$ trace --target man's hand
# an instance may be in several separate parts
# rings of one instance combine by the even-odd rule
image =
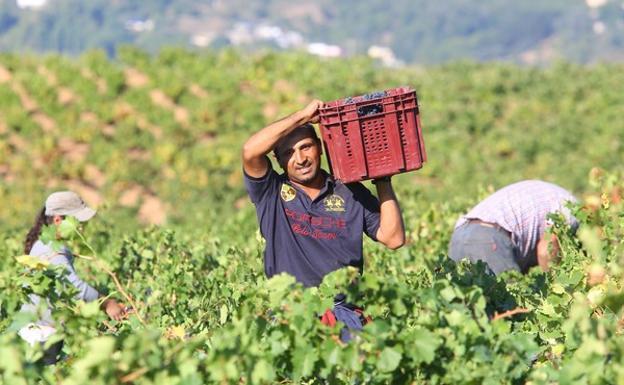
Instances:
[[[126,313],[125,306],[119,303],[113,299],[106,299],[102,304],[102,308],[110,318],[116,321],[120,321],[126,317]]]
[[[559,243],[557,238],[555,234],[544,233],[541,238],[538,242],[536,246],[536,252],[538,264],[544,272],[548,271],[552,262],[557,262],[559,254]]]
[[[305,121],[301,124],[309,123],[313,123],[315,124],[319,122],[320,115],[319,114],[319,109],[323,107],[324,103],[316,98],[315,100],[311,101],[307,106],[303,108],[300,112],[302,116]]]

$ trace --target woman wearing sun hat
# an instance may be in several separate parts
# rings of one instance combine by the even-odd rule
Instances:
[[[53,193],[47,198],[44,206],[37,217],[34,224],[27,234],[24,246],[24,253],[40,259],[52,265],[63,265],[67,270],[67,280],[78,289],[77,299],[87,302],[98,300],[101,296],[99,292],[80,278],[73,267],[73,256],[70,250],[64,246],[58,250],[54,250],[51,245],[43,242],[39,239],[43,227],[47,225],[59,226],[66,216],[71,216],[82,222],[88,221],[95,215],[96,211],[86,205],[79,195],[71,191],[62,191]],[[51,310],[47,308],[36,323],[32,323],[20,329],[18,334],[32,345],[36,343],[44,343],[55,333],[54,322],[51,315]],[[125,316],[125,307],[113,299],[107,298],[102,303],[101,308],[111,319],[120,320]],[[62,340],[46,350],[42,362],[46,364],[55,363],[62,347]],[[30,296],[30,302],[23,305],[20,311],[36,313],[41,298],[34,294]]]

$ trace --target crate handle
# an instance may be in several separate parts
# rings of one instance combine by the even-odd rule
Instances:
[[[379,103],[377,104],[373,104],[359,107],[357,110],[358,117],[370,115],[378,114],[383,112],[383,104]]]

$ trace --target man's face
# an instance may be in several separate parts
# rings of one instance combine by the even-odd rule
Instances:
[[[320,156],[322,152],[318,138],[307,136],[295,135],[285,139],[278,147],[276,153],[280,165],[286,172],[289,179],[293,182],[304,185],[308,184],[314,180],[318,176],[320,169]]]

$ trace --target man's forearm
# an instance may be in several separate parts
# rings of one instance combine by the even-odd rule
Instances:
[[[404,245],[405,241],[405,233],[401,210],[395,195],[390,181],[379,181],[376,183],[378,196],[380,203],[380,226],[377,235],[377,239],[382,243],[391,249],[395,249]]]
[[[255,158],[262,157],[269,153],[275,146],[279,140],[285,136],[297,127],[307,122],[306,118],[300,110],[290,115],[277,121],[272,123],[254,134],[245,142],[243,149],[243,156],[246,158]]]
[[[242,150],[243,168],[248,175],[255,177],[260,177],[265,173],[269,165],[267,164],[266,155],[275,147],[278,142],[296,128],[306,123],[318,121],[318,110],[322,105],[321,100],[313,100],[304,108],[292,114],[269,125],[251,136],[245,143]]]

